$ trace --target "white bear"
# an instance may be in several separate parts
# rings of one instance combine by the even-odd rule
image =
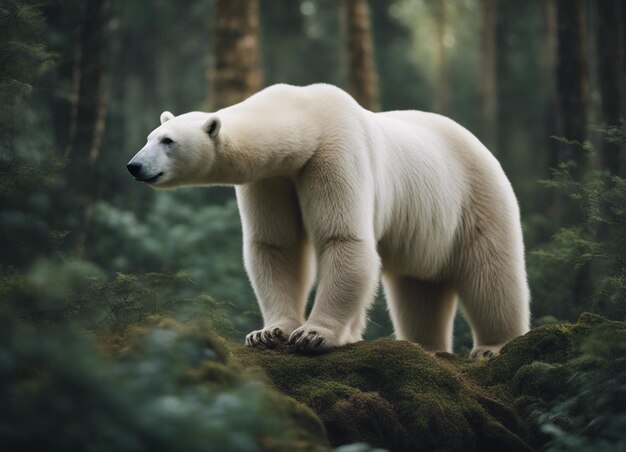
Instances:
[[[332,85],[318,84],[305,87],[274,85],[233,106],[211,113],[193,112],[176,116],[164,111],[160,125],[148,137],[147,143],[127,165],[134,178],[159,188],[187,185],[235,185],[243,229],[245,266],[260,305],[265,327],[246,336],[246,345],[272,347],[285,340],[301,351],[326,349],[362,340],[368,309],[382,280],[397,339],[419,343],[426,351],[452,351],[452,326],[458,297],[473,331],[474,348],[469,356],[485,358],[497,355],[503,344],[529,330],[529,301],[519,209],[513,190],[499,163],[478,139],[457,123],[440,115],[417,111],[396,111],[375,113],[362,109],[350,95]],[[305,320],[305,306],[315,278],[317,291],[311,313]]]

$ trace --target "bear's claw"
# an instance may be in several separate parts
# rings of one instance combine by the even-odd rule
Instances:
[[[294,319],[285,318],[267,325],[266,327],[260,330],[253,331],[246,336],[245,342],[246,346],[257,347],[275,348],[280,344],[286,344],[289,336],[302,323]]]
[[[317,335],[317,332],[309,332],[307,336],[303,338],[300,346],[304,348],[308,347],[312,348],[316,348],[320,346],[323,342],[324,338]]]
[[[498,356],[503,345],[484,345],[482,346],[478,346],[471,351],[468,358],[472,359],[487,360]]]
[[[261,334],[262,341],[265,343],[278,341],[283,342],[287,341],[281,329],[277,327],[276,328],[263,330]]]
[[[333,339],[335,334],[329,329],[316,326],[307,327],[303,326],[293,332],[289,339],[289,344],[297,351],[317,351],[331,348],[337,345]]]
[[[322,345],[325,340],[325,338],[319,335],[318,331],[311,331],[304,335],[304,331],[299,331],[294,335],[290,338],[289,343],[297,349],[302,350],[313,350],[318,348]]]
[[[254,331],[247,335],[245,341],[245,345],[255,347],[260,347],[275,348],[280,343],[286,343],[286,337],[282,330],[278,327]]]

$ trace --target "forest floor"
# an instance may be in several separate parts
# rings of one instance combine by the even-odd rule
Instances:
[[[311,408],[322,421],[330,444],[334,446],[359,442],[392,450],[495,450],[520,451],[541,448],[552,438],[549,432],[563,429],[573,422],[572,414],[553,410],[561,403],[575,397],[584,397],[585,381],[577,381],[577,377],[593,369],[594,387],[617,375],[623,375],[625,360],[623,345],[626,335],[626,323],[609,321],[591,314],[583,314],[576,324],[551,324],[542,326],[509,343],[497,358],[487,361],[473,361],[450,354],[429,355],[413,345],[403,341],[383,340],[353,344],[321,355],[304,355],[292,353],[288,349],[270,350],[231,346],[232,355],[245,368],[261,368],[274,388]],[[616,344],[615,348],[606,347],[607,342]]]
[[[116,333],[101,334],[97,339],[67,331],[44,331],[0,316],[0,438],[0,450],[86,450],[95,447],[104,450],[300,450],[323,451],[346,445],[343,451],[362,452],[382,448],[393,451],[524,451],[538,449],[567,450],[623,450],[626,421],[626,322],[610,321],[587,312],[575,323],[545,324],[506,345],[499,356],[487,361],[474,361],[451,354],[430,355],[408,342],[384,339],[353,344],[320,354],[302,355],[282,346],[275,349],[250,348],[223,340],[199,321],[179,321],[156,315]]]

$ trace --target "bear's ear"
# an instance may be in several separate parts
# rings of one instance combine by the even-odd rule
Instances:
[[[174,118],[174,116],[171,112],[167,111],[164,111],[160,116],[160,120],[161,124],[163,124],[168,121]]]
[[[221,126],[221,122],[219,118],[215,116],[211,116],[204,124],[203,129],[211,138],[215,138],[217,136]]]

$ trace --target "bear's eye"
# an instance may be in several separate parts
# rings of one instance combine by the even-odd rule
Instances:
[[[161,140],[161,143],[168,145],[172,144],[173,142],[173,140],[167,137]]]

